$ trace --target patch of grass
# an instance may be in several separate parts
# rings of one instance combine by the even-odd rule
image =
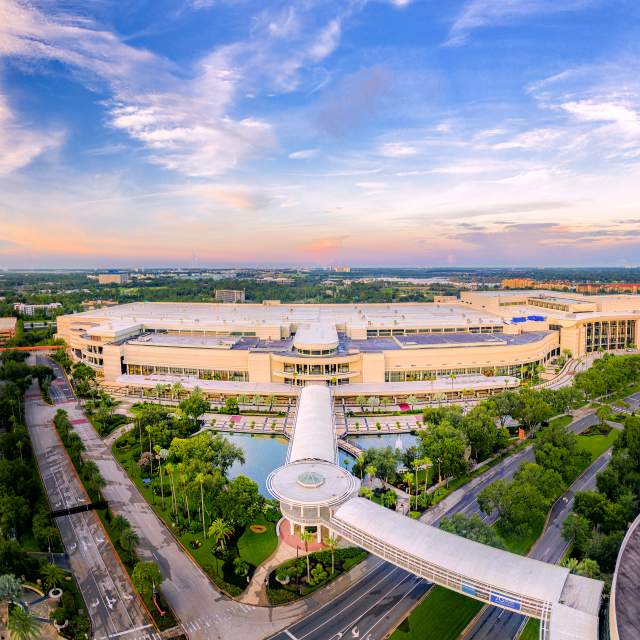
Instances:
[[[581,450],[589,452],[592,462],[613,445],[619,436],[620,430],[613,429],[606,435],[597,434],[593,435],[582,435],[578,436],[578,446]]]
[[[432,588],[424,599],[400,625],[396,631],[391,635],[391,640],[456,640],[464,629],[484,605],[480,602],[439,586]]]
[[[539,640],[539,629],[540,621],[536,619],[530,618],[527,623],[522,633],[519,637],[519,640]]]
[[[573,420],[573,416],[565,415],[553,419],[549,421],[549,426],[556,426],[565,427],[569,425]]]
[[[513,533],[501,536],[507,550],[520,555],[526,555],[542,533],[544,525],[544,521],[540,521],[540,522],[531,527],[529,534],[517,534]]]
[[[240,557],[247,562],[257,567],[269,557],[276,549],[278,542],[275,529],[275,524],[270,522],[260,514],[255,520],[254,524],[258,524],[264,526],[267,530],[262,533],[255,533],[248,526],[238,540],[238,548]]]

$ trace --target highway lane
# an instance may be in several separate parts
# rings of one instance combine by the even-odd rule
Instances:
[[[335,602],[343,605],[339,622],[324,609],[312,613],[292,626],[273,636],[273,640],[292,640],[292,636],[309,640],[338,640],[341,631],[345,638],[357,637],[369,640],[379,640],[386,637],[420,600],[432,585],[426,581],[415,577],[411,580],[406,577],[410,574],[381,559],[374,573],[347,590],[326,608],[333,610]],[[449,508],[437,511],[424,521],[430,524],[438,524],[442,517],[461,512],[467,514],[478,513],[477,496],[486,486],[499,479],[511,479],[524,461],[533,461],[533,452],[530,446],[507,458],[456,492],[458,496],[450,496],[452,504]],[[383,577],[385,592],[391,594],[388,599],[382,599],[379,589],[369,591],[367,587]],[[354,626],[358,635],[353,635]]]
[[[394,597],[385,610],[379,610],[374,605],[379,598],[376,593],[368,592],[359,584],[351,587],[340,596],[340,602],[359,601],[361,606],[370,607],[367,617],[367,624],[360,623],[360,609],[344,609],[340,628],[334,623],[332,618],[326,618],[324,611],[313,612],[296,624],[273,636],[273,640],[292,640],[292,636],[299,637],[296,632],[302,630],[305,640],[338,640],[338,632],[345,631],[345,637],[357,637],[378,640],[385,638],[410,611],[432,585],[423,580],[420,586],[403,579],[407,577],[391,564],[380,560],[378,571],[389,574],[389,582],[385,582],[386,587],[393,591]],[[429,524],[437,525],[443,516],[450,516],[456,513],[472,514],[477,513],[482,517],[477,501],[477,496],[485,487],[499,479],[511,479],[524,462],[534,460],[532,446],[530,445],[521,451],[507,458],[483,474],[455,492],[444,501],[442,509],[434,509],[423,520]],[[594,414],[589,413],[576,419],[568,428],[570,431],[578,433],[599,422]],[[353,636],[351,631],[357,623],[358,636]]]
[[[137,600],[132,587],[112,548],[109,544],[95,512],[86,512],[58,518],[56,520],[69,561],[85,601],[92,626],[93,637],[102,639],[119,637],[125,640],[146,640],[159,639],[147,614]],[[39,469],[51,508],[56,509],[71,507],[86,503],[88,498],[56,433],[52,421],[56,408],[42,402],[38,385],[35,381],[25,396],[25,409],[26,421]]]
[[[570,487],[554,505],[551,511],[548,527],[529,553],[530,557],[550,563],[559,563],[569,546],[562,536],[562,525],[573,509],[574,497],[577,492],[593,490],[596,485],[596,476],[609,462],[611,458],[611,448],[593,462],[588,468]],[[494,607],[487,607],[480,616],[475,624],[461,637],[465,640],[512,640],[528,619],[524,616]]]

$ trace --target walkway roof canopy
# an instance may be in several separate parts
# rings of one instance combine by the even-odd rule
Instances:
[[[294,433],[289,447],[288,462],[292,463],[297,461],[314,459],[335,463],[337,454],[333,417],[333,406],[329,388],[324,385],[311,385],[303,388],[301,392],[298,404]]]
[[[367,533],[368,536],[412,556],[461,575],[490,585],[498,590],[553,603],[558,602],[569,573],[568,569],[552,565],[497,549],[448,533],[385,508],[363,498],[354,498],[343,505],[334,513],[334,520]]]

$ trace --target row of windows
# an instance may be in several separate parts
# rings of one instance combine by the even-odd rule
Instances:
[[[551,351],[542,359],[524,363],[499,366],[446,368],[425,370],[413,370],[385,371],[385,382],[403,382],[430,381],[436,378],[444,378],[452,376],[474,375],[497,376],[513,376],[521,378],[527,378],[531,376],[532,368],[538,365],[542,365],[552,357],[559,355],[559,347]]]
[[[337,349],[335,348],[320,350],[316,350],[302,349],[296,348],[296,352],[302,355],[319,356],[323,356],[332,355],[336,353]]]
[[[538,298],[527,299],[527,303],[531,306],[567,312],[569,311],[569,305],[565,303],[561,303],[546,301],[544,301]]]
[[[303,379],[295,378],[290,378],[284,377],[284,383],[295,386],[304,386],[309,382]],[[349,378],[336,378],[335,379],[327,380],[325,381],[327,385],[332,386],[345,384],[349,383]]]
[[[133,375],[151,375],[155,374],[170,375],[189,377],[197,377],[203,380],[237,381],[240,382],[248,381],[248,373],[245,371],[200,369],[192,368],[170,367],[150,365],[125,364],[126,373]]]
[[[608,321],[590,322],[585,325],[585,348],[587,352],[592,352],[601,349],[606,350],[623,349],[635,343],[636,325],[636,320],[621,320],[619,321]]]
[[[148,332],[153,333],[158,333],[174,335],[190,335],[214,337],[236,336],[256,337],[256,331],[235,331],[223,330],[219,331],[207,330],[177,329],[148,329]]]
[[[340,373],[349,373],[349,364],[288,364],[288,363],[284,365],[284,372],[287,373],[308,374],[315,375],[330,375]]]
[[[499,325],[491,325],[489,326],[474,326],[466,328],[457,327],[435,328],[381,329],[367,329],[367,337],[373,337],[420,334],[439,333],[503,333],[503,326]]]

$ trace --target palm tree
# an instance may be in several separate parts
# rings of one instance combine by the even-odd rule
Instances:
[[[331,554],[331,575],[333,575],[335,571],[335,551],[337,547],[337,539],[332,536],[326,536],[323,541],[326,547],[330,550]]]
[[[415,496],[415,507],[417,511],[417,506],[418,490],[419,486],[418,481],[418,469],[420,468],[421,464],[422,461],[418,458],[417,458],[412,461],[412,466],[414,467],[415,475],[415,485],[416,489]]]
[[[360,407],[361,411],[363,410],[363,407],[366,401],[366,400],[365,396],[361,395],[360,395],[356,397],[356,405],[357,403]]]
[[[203,529],[203,536],[206,536],[205,513],[204,506],[204,499],[203,486],[207,479],[208,475],[201,472],[196,475],[195,480],[200,486],[201,500],[201,513]]]
[[[363,480],[363,476],[364,472],[366,458],[365,457],[362,453],[357,457],[356,462],[359,468],[360,472],[361,481]]]
[[[415,405],[417,401],[416,397],[414,395],[410,395],[407,397],[407,401],[412,411],[413,409],[413,405]]]
[[[403,481],[407,486],[410,499],[409,503],[410,503],[412,494],[412,490],[413,482],[414,482],[412,474],[410,472],[406,472],[403,476]]]
[[[158,400],[159,403],[160,401],[161,395],[164,393],[166,385],[162,384],[163,383],[159,383],[155,385],[155,391],[156,397]]]
[[[154,450],[159,466],[159,472],[161,488],[161,502],[164,509],[164,494],[163,483],[162,464],[162,460],[167,458],[169,454],[168,450],[161,448],[160,445],[155,445]]]
[[[171,463],[166,463],[166,471],[169,478],[171,490],[172,502],[172,509],[174,513],[174,517],[178,518],[177,517],[177,506],[175,486],[174,478],[174,474],[176,470],[174,465]]]
[[[227,522],[220,518],[213,520],[206,535],[214,539],[214,548],[219,544],[222,550],[224,550],[226,541],[230,538],[234,531],[234,530]]]
[[[61,585],[67,576],[66,572],[56,565],[48,563],[41,568],[41,575],[43,579],[44,586],[48,589],[52,589]]]
[[[188,522],[190,525],[190,510],[188,497],[187,484],[189,479],[187,474],[184,471],[184,466],[182,463],[178,465],[179,476],[178,477],[183,489],[183,495],[187,512]]]
[[[262,404],[262,400],[261,396],[257,395],[255,395],[252,400],[252,402],[255,406],[258,411],[261,404]]]
[[[453,393],[453,387],[455,379],[456,381],[457,375],[453,373],[452,373],[448,375],[448,376],[451,381],[451,385],[452,391]]]
[[[171,387],[171,394],[173,399],[179,399],[184,390],[184,389],[183,385],[179,382],[175,382]]]
[[[240,394],[237,399],[238,403],[239,406],[243,404],[245,404],[245,406],[248,402],[248,396],[244,394]]]
[[[371,486],[373,486],[373,480],[377,472],[377,468],[373,465],[372,466],[371,464],[366,467],[365,472],[369,477],[370,479]]]
[[[126,551],[133,552],[135,548],[139,543],[139,538],[136,532],[129,526],[121,532],[119,541],[122,548]]]
[[[273,395],[268,395],[266,399],[266,400],[268,403],[269,407],[268,412],[272,411],[273,405],[275,401],[275,396]]]
[[[15,605],[11,611],[7,622],[7,626],[12,640],[31,640],[40,637],[40,622],[35,619],[28,611],[21,606]]]
[[[308,530],[302,530],[300,537],[304,543],[305,547],[306,560],[307,570],[307,582],[310,583],[310,562],[308,548],[308,544],[313,541],[315,534]]]
[[[425,475],[424,492],[426,495],[428,484],[428,479],[429,469],[433,464],[431,459],[427,456],[426,456],[422,458],[422,464],[424,465],[425,471]]]

